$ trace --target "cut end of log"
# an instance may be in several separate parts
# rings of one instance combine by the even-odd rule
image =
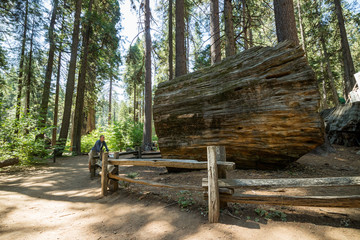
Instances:
[[[227,161],[235,162],[238,168],[258,168],[263,169],[284,167],[322,144],[324,140],[324,127],[318,111],[320,97],[314,73],[308,64],[301,47],[295,46],[290,42],[283,42],[274,47],[258,47],[252,48],[212,66],[160,84],[155,94],[154,103],[154,122],[162,157],[172,159],[195,159],[201,161],[206,161],[206,146],[226,146]]]

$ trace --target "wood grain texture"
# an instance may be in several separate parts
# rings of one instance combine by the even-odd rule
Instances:
[[[208,178],[209,179],[208,186],[208,219],[210,223],[216,223],[219,221],[220,213],[220,202],[219,198],[218,177],[217,160],[216,147],[214,146],[209,146],[208,145],[207,150]]]
[[[360,195],[348,196],[292,196],[270,195],[254,195],[236,194],[234,195],[220,194],[220,200],[230,202],[252,204],[279,205],[277,206],[297,206],[320,207],[330,207],[353,208],[360,208]]]
[[[108,179],[108,154],[107,152],[103,152],[102,163],[101,180],[101,194],[102,196],[106,196],[107,195]]]
[[[360,177],[329,177],[327,178],[291,178],[269,179],[219,179],[218,182],[219,187],[224,188],[248,188],[252,189],[265,188],[286,188],[309,187],[330,187],[349,186],[353,186],[360,185]],[[203,177],[202,182],[202,186],[207,188],[208,184],[208,179]]]
[[[206,146],[220,145],[226,147],[227,161],[235,162],[238,168],[270,168],[283,166],[297,159],[323,143],[323,124],[317,112],[320,98],[314,73],[307,63],[302,49],[298,46],[294,47],[291,42],[283,42],[274,47],[255,47],[233,56],[227,58],[223,61],[210,67],[159,84],[154,97],[154,122],[160,149],[163,158],[176,159],[193,159],[206,161]]]
[[[191,160],[169,159],[157,159],[153,158],[151,159],[109,159],[109,164],[114,165],[129,165],[140,166],[163,167],[184,168],[191,169],[207,169],[207,163],[205,162],[200,162],[195,160]],[[217,162],[219,168],[223,168],[227,170],[231,170],[235,169],[235,163],[231,162],[224,162],[218,161],[220,162]]]
[[[162,183],[157,182],[153,181],[146,180],[134,179],[126,177],[120,176],[116,174],[109,173],[109,178],[132,183],[141,184],[156,187],[169,188],[181,190],[201,191],[203,191],[203,188],[199,186],[181,185],[174,185]]]

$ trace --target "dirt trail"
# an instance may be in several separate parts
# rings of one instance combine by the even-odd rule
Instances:
[[[0,239],[82,239],[86,240],[99,239],[243,239],[360,239],[360,227],[337,227],[305,221],[287,222],[276,221],[258,222],[241,219],[236,219],[222,214],[220,224],[208,224],[207,219],[197,210],[183,211],[175,204],[169,204],[157,197],[132,193],[123,189],[104,198],[100,198],[100,178],[90,181],[87,166],[87,156],[80,157],[61,158],[48,166],[20,172],[0,172]]]

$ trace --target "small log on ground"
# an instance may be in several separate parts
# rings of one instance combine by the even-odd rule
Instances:
[[[317,111],[320,98],[314,72],[308,64],[301,47],[295,46],[289,42],[283,42],[274,47],[254,47],[239,54],[228,58],[219,63],[207,68],[159,84],[154,99],[154,122],[160,150],[163,158],[206,160],[206,146],[218,145],[226,147],[227,161],[235,162],[238,168],[271,168],[283,166],[297,159],[323,143],[324,139],[324,133],[323,123]]]
[[[324,119],[325,123],[325,129],[331,144],[335,144],[349,146],[360,146],[360,102],[355,102],[339,106],[328,114]]]
[[[19,159],[17,158],[10,158],[12,159],[3,160],[5,161],[0,161],[0,168],[2,168],[8,166],[15,165],[19,163]]]

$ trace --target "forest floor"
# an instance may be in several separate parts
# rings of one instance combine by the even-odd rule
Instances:
[[[292,207],[273,207],[262,205],[230,204],[229,210],[222,211],[219,224],[207,224],[206,203],[199,192],[185,192],[132,184],[128,186],[121,185],[120,190],[105,197],[100,197],[100,177],[90,181],[86,156],[58,158],[54,164],[50,160],[47,166],[26,167],[9,167],[0,170],[0,239],[110,239],[279,239],[360,239],[360,209]],[[228,174],[228,178],[274,178],[352,176],[360,176],[360,155],[355,154],[360,148],[346,148],[342,146],[335,146],[338,152],[323,156],[316,155],[309,153],[285,169],[269,171],[251,170],[234,170]],[[119,172],[135,176],[139,179],[144,179],[182,185],[201,185],[201,179],[207,175],[206,170],[168,174],[165,168],[139,167],[121,167]],[[331,189],[323,188],[276,190],[276,194],[282,193],[295,194],[341,195],[360,194],[359,187],[353,188]],[[269,220],[259,215],[260,211],[268,213]]]

